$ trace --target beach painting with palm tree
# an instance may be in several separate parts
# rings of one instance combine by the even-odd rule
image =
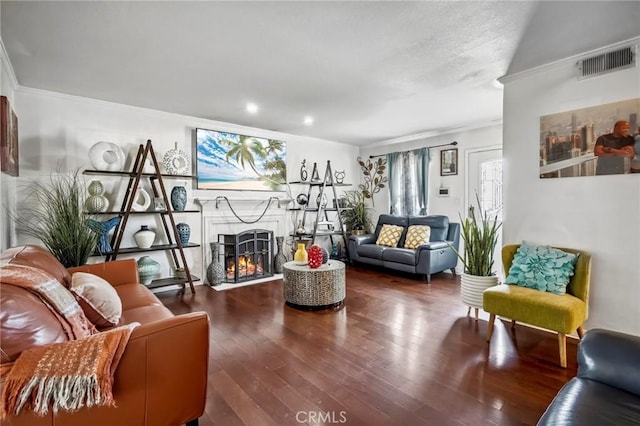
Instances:
[[[274,191],[284,191],[286,180],[286,143],[282,141],[198,128],[196,132],[197,180],[197,189]]]

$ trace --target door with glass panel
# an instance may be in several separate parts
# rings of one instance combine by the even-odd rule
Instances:
[[[502,177],[502,148],[487,148],[467,151],[467,179],[466,206],[477,206],[476,193],[480,202],[481,209],[486,212],[492,218],[497,216],[499,221],[502,221],[502,208],[503,204],[502,199],[503,190]],[[503,276],[501,256],[502,238],[502,229],[499,230],[498,241],[494,255],[494,270],[502,280]]]

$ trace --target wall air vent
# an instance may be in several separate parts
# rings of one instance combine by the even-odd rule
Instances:
[[[578,79],[588,78],[623,69],[635,67],[636,61],[636,55],[635,46],[629,46],[581,59],[577,62],[578,68]]]

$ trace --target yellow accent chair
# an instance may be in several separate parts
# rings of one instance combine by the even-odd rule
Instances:
[[[588,308],[591,266],[591,257],[589,253],[573,249],[563,248],[557,248],[570,253],[579,254],[575,265],[574,272],[566,289],[566,294],[560,295],[515,285],[502,284],[488,288],[483,294],[483,309],[490,314],[486,340],[490,342],[496,315],[510,319],[513,329],[517,321],[557,332],[559,348],[560,364],[565,369],[567,365],[566,356],[566,334],[576,331],[581,339],[584,331],[582,327],[588,316]],[[510,270],[514,256],[520,245],[507,245],[502,248],[502,257],[505,274]]]

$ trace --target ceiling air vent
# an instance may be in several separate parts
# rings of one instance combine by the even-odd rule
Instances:
[[[622,69],[634,67],[636,61],[635,46],[628,46],[616,50],[607,52],[579,60],[578,65],[579,71],[578,78],[582,79],[604,74],[610,72]]]

